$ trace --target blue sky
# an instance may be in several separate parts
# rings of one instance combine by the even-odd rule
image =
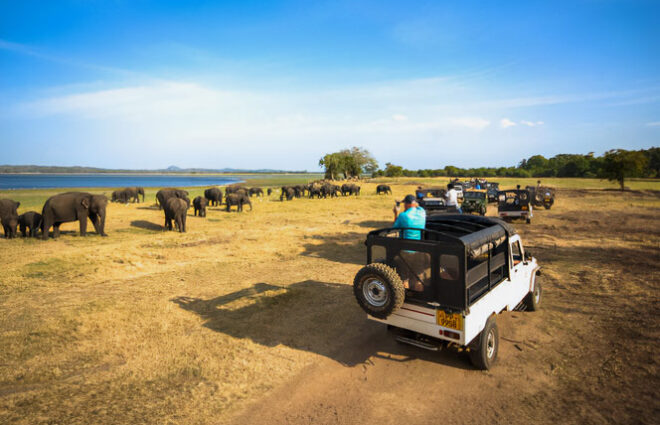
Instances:
[[[0,0],[0,164],[81,165],[115,168],[210,167],[301,169],[315,170],[322,154],[354,145],[368,148],[381,164],[391,162],[415,169],[424,168],[515,165],[520,159],[539,153],[548,156],[560,153],[600,153],[611,148],[639,149],[660,144],[660,2],[599,0],[579,1],[460,1],[426,2],[404,1],[235,2],[97,1],[19,2]]]

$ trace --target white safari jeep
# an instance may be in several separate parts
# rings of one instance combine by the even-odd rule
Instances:
[[[418,230],[422,239],[403,239],[400,235],[402,229],[387,228],[370,232],[365,243],[367,247],[367,264],[356,275],[354,281],[354,293],[360,306],[367,312],[369,318],[388,325],[398,341],[431,350],[439,350],[443,344],[452,343],[467,348],[473,365],[481,369],[489,369],[497,358],[499,339],[496,318],[499,313],[516,309],[537,310],[541,299],[540,267],[535,259],[525,253],[520,237],[509,224],[494,218],[465,215],[439,215],[428,217],[425,230]]]

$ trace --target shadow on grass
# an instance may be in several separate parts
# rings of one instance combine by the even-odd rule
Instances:
[[[303,245],[304,249],[301,255],[314,258],[321,258],[337,262],[351,264],[363,264],[366,257],[366,250],[364,244],[365,234],[357,232],[341,233],[334,236],[313,236],[311,239],[323,241],[319,244],[309,242]]]
[[[130,224],[133,228],[134,227],[147,230],[156,231],[161,231],[164,229],[163,226],[150,222],[143,220],[135,220],[130,223]]]
[[[370,220],[366,220],[355,224],[361,227],[367,228],[368,229],[373,230],[392,227],[393,223],[393,221],[386,221]]]
[[[295,349],[309,351],[332,359],[346,366],[361,364],[375,356],[399,362],[405,362],[417,359],[443,363],[460,368],[471,369],[466,360],[451,350],[445,350],[438,353],[398,344],[386,332],[383,324],[367,320],[366,315],[357,305],[349,285],[308,280],[285,286],[278,286],[265,283],[258,283],[248,288],[207,300],[187,297],[178,297],[171,300],[183,309],[199,315],[204,321],[203,327],[238,338],[247,338],[263,346],[275,347],[281,344]]]

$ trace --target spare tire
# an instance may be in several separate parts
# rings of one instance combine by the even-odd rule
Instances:
[[[396,270],[386,264],[378,263],[373,263],[365,266],[356,274],[353,285],[354,293],[357,300],[360,305],[365,312],[372,316],[380,319],[384,319],[402,306],[405,298],[405,289],[402,281]]]

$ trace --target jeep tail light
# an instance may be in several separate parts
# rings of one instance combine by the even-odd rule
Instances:
[[[460,339],[460,335],[459,333],[447,330],[445,330],[444,333],[445,337],[458,340]]]
[[[442,336],[443,335],[443,331],[441,328],[439,331],[439,335]]]

